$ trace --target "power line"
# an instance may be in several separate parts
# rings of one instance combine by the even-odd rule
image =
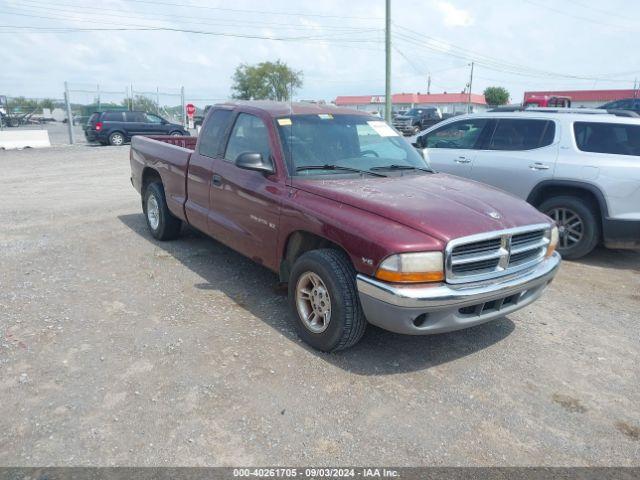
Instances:
[[[288,16],[311,17],[328,18],[351,19],[366,20],[382,20],[382,17],[370,17],[354,16],[336,15],[316,14],[297,12],[267,11],[238,9],[217,7],[203,6],[199,5],[178,3],[164,2],[153,0],[128,0],[129,2],[145,4],[150,4],[154,6],[160,5],[202,9],[220,11],[226,11],[240,13],[245,13]]]
[[[188,19],[182,23],[208,25],[231,26],[235,28],[254,28],[255,25],[285,27],[289,29],[297,29],[314,30],[318,29],[354,32],[381,31],[381,28],[361,28],[323,24],[317,25],[294,25],[290,23],[276,22],[260,20],[260,21],[224,19],[210,17],[155,13],[146,13],[134,11],[123,13],[122,9],[101,8],[97,13],[93,7],[64,3],[56,3],[56,7],[52,7],[48,2],[41,2],[37,0],[22,0],[22,4],[18,7],[11,5],[6,5],[13,9],[19,8],[28,12],[38,11],[51,12],[57,12],[97,16],[101,19],[105,16],[119,18],[147,20],[161,20],[165,18],[172,20],[179,19]],[[77,9],[89,9],[91,12],[78,12]],[[72,7],[70,8],[55,8],[57,7]],[[103,12],[117,12],[111,14]],[[195,19],[200,21],[190,21]],[[142,16],[132,14],[141,14]]]
[[[550,78],[556,77],[561,78],[592,80],[605,80],[617,82],[626,82],[629,80],[614,80],[604,79],[600,77],[569,74],[538,69],[505,61],[467,50],[452,44],[425,35],[406,28],[405,29],[408,33],[395,34],[402,40],[413,45],[417,45],[442,54],[453,57],[472,61],[486,68],[516,75],[545,77]],[[424,39],[429,40],[426,43]],[[417,37],[418,33],[421,37]]]
[[[629,26],[625,26],[602,21],[579,15],[576,15],[548,5],[537,2],[533,0],[523,0],[532,5],[539,7],[544,8],[551,11],[577,20],[589,22],[598,25],[626,30],[634,27]]]
[[[195,33],[204,34],[210,31],[164,26],[157,26],[117,22],[111,21],[101,21],[100,24],[117,25],[128,27],[143,28],[153,29],[152,28],[172,30],[173,31],[182,31],[186,33]],[[51,20],[66,20],[87,22],[87,18],[70,18],[66,15],[59,15],[55,13],[48,15],[39,15],[31,13],[26,13],[6,11],[0,11],[0,13],[31,18],[35,18]],[[330,37],[313,36],[301,37],[288,37],[292,40],[299,39],[323,39],[323,38],[343,40],[332,33]],[[361,33],[372,33],[380,30],[371,30],[367,32],[344,32],[340,35],[351,35]],[[370,39],[360,39],[356,41],[377,41]],[[229,36],[241,36],[241,35],[233,33],[228,33]],[[252,38],[250,34],[245,34],[248,38]],[[282,37],[274,37],[274,39],[279,39]],[[216,32],[217,35],[223,32]]]
[[[52,32],[56,31],[67,32],[111,31],[166,31],[206,35],[269,40],[280,41],[289,41],[318,40],[329,41],[336,40],[340,42],[355,43],[367,43],[378,42],[378,40],[372,39],[346,39],[338,38],[334,35],[329,37],[323,36],[295,36],[284,37],[267,36],[252,34],[247,34],[190,29],[164,26],[156,26],[152,27],[143,25],[131,24],[119,24],[123,27],[112,27],[108,28],[96,27],[87,28],[73,27],[44,27],[26,26],[26,27],[10,25],[2,27],[13,28],[22,28],[40,30]],[[0,13],[35,18],[54,20],[58,20],[64,17],[54,17],[2,11]],[[110,22],[102,22],[109,24]]]

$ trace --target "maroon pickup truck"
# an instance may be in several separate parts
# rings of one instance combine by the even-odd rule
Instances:
[[[131,149],[132,184],[142,195],[142,207],[152,236],[162,241],[176,238],[185,222],[279,274],[281,282],[287,282],[290,301],[300,336],[313,347],[327,352],[353,346],[362,336],[368,322],[404,334],[430,334],[470,327],[508,314],[535,301],[556,274],[561,259],[555,251],[558,233],[551,220],[523,201],[488,186],[431,171],[419,153],[389,125],[367,113],[327,106],[265,102],[239,102],[213,106],[207,114],[199,137],[133,137]]]

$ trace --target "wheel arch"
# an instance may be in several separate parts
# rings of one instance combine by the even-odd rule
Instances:
[[[585,182],[565,180],[551,180],[541,182],[535,186],[527,198],[527,202],[536,207],[538,207],[543,201],[554,196],[564,196],[569,195],[578,197],[589,201],[597,210],[598,215],[602,223],[608,216],[608,209],[605,197],[601,190],[595,185]]]
[[[155,180],[157,180],[161,183],[163,183],[162,178],[158,170],[148,166],[145,166],[143,169],[141,179],[141,192],[143,196],[147,186]]]
[[[346,249],[334,241],[322,236],[306,230],[296,230],[289,233],[284,243],[281,253],[281,257],[279,271],[280,281],[284,283],[288,281],[294,263],[301,255],[309,251],[322,248],[330,248],[344,252],[350,258],[351,258]]]
[[[124,130],[119,128],[115,128],[115,129],[109,131],[107,138],[109,142],[112,135],[116,133],[120,133],[123,137],[123,140],[126,142],[130,137],[126,134]]]

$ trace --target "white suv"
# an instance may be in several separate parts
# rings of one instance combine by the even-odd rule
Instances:
[[[528,109],[524,111],[489,112],[454,117],[427,130],[416,138],[414,145],[424,151],[424,156],[435,170],[468,178],[492,185],[526,200],[557,221],[561,235],[558,251],[566,258],[573,259],[586,255],[600,242],[610,248],[640,248],[640,119],[610,114],[603,110],[556,109]]]

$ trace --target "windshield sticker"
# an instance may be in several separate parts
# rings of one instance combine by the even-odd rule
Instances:
[[[318,114],[318,117],[322,119],[333,119],[333,115],[329,114]]]
[[[290,118],[281,118],[277,120],[277,121],[280,126],[288,126],[292,125],[292,122]]]
[[[399,136],[397,132],[391,128],[388,124],[383,121],[368,121],[367,124],[372,127],[379,136],[384,137]]]

